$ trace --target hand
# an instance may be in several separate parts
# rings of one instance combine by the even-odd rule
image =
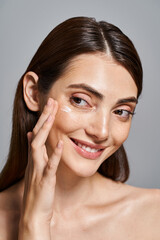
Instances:
[[[45,143],[47,139],[48,135],[53,124],[58,107],[57,102],[50,98],[47,103],[36,125],[33,130],[34,131],[27,134],[29,147],[28,154],[28,164],[26,169],[25,178],[25,184],[23,202],[23,206],[22,213],[20,221],[20,225],[21,231],[24,226],[28,226],[32,225],[32,228],[38,229],[38,234],[44,239],[50,239],[46,237],[46,232],[44,238],[42,237],[44,228],[49,229],[50,222],[53,215],[55,187],[56,181],[56,173],[59,162],[61,158],[63,144],[60,139],[57,144],[56,148],[50,157],[48,157],[46,148]],[[30,239],[28,238],[23,238],[23,237],[19,239]],[[35,239],[41,239],[40,237]],[[22,232],[20,235],[23,236]]]

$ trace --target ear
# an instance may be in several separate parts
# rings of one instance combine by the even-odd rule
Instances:
[[[40,106],[39,105],[38,86],[37,88],[38,78],[38,77],[36,73],[30,71],[26,73],[23,79],[23,90],[24,100],[28,108],[32,111],[39,111]]]

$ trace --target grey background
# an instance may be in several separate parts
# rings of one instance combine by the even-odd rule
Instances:
[[[0,135],[0,168],[1,170],[5,162],[9,144],[11,128],[11,117],[14,95],[17,83],[39,45],[49,32],[59,23],[68,18],[75,16],[85,16],[94,17],[98,20],[104,20],[115,24],[131,38],[137,49],[141,58],[144,70],[144,89],[135,113],[129,138],[125,144],[128,154],[131,171],[130,179],[127,183],[136,186],[151,188],[160,188],[160,156],[159,152],[160,148],[160,143],[159,139],[160,133],[160,66],[159,60],[160,48],[160,1],[152,0],[107,0],[83,0],[79,1],[73,0],[18,0],[0,0],[0,87]]]

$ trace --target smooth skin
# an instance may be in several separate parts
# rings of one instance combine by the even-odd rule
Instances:
[[[48,240],[72,239],[113,240],[136,240],[160,240],[160,190],[153,190],[136,188],[119,182],[115,182],[100,175],[97,171],[102,162],[114,152],[128,137],[132,116],[127,112],[133,112],[136,106],[135,102],[128,102],[124,104],[117,104],[118,100],[137,96],[137,88],[130,74],[121,66],[103,54],[89,54],[76,57],[62,77],[55,83],[45,98],[37,94],[36,85],[39,77],[31,71],[24,76],[24,98],[29,110],[42,112],[38,121],[32,132],[28,133],[29,149],[29,157],[25,177],[22,181],[16,184],[0,194],[0,240],[39,240],[43,239]],[[71,142],[71,137],[91,143],[104,145],[105,149],[96,160],[87,159],[76,152]],[[92,93],[86,90],[69,86],[73,84],[87,84],[105,97],[100,99]],[[62,111],[66,106],[72,111],[69,112]]]

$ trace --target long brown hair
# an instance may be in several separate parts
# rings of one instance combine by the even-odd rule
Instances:
[[[140,59],[134,46],[130,39],[117,27],[109,23],[103,21],[97,22],[94,18],[80,17],[75,17],[67,20],[59,25],[49,33],[40,46],[31,61],[25,73],[29,71],[35,72],[39,76],[38,88],[41,93],[46,94],[52,86],[55,81],[63,74],[70,61],[79,54],[100,52],[110,54],[114,60],[126,68],[134,80],[138,90],[138,98],[142,90],[142,68]],[[0,192],[17,182],[24,177],[25,170],[27,163],[28,153],[27,132],[32,130],[38,119],[38,113],[30,111],[26,105],[23,96],[23,75],[19,81],[14,101],[13,116],[13,122],[11,139],[8,159],[0,175]],[[104,161],[98,170],[101,174],[116,181],[125,182],[129,175],[129,169],[127,157],[123,145],[114,153],[114,154]]]

